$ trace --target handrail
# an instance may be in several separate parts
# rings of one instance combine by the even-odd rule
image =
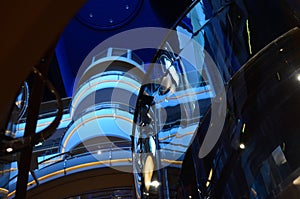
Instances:
[[[135,77],[136,76],[129,74],[131,73],[127,73],[118,71],[106,71],[104,72],[103,72],[99,75],[95,75],[91,77],[88,81],[84,82],[77,88],[76,89],[75,93],[76,93],[84,86],[90,82],[98,78],[107,76],[116,75],[123,77],[127,77],[132,79],[138,82],[141,81]]]
[[[83,149],[87,149],[85,148],[90,147],[96,146],[99,147],[99,150],[100,149],[109,150],[106,148],[100,148],[101,147],[101,146],[105,146],[109,145],[111,146],[115,146],[115,144],[117,144],[124,143],[129,145],[130,147],[131,142],[129,141],[116,141],[112,142],[105,142],[98,144],[94,144],[86,146],[84,146],[74,149],[73,150],[58,154],[52,157],[46,159],[40,162],[39,164],[41,164],[45,162],[60,156],[65,155],[70,155],[75,156],[83,153],[76,154],[76,153],[73,152],[79,151]],[[112,149],[112,147],[109,148]],[[120,148],[122,148],[121,146]],[[84,152],[83,154],[85,154]]]
[[[109,145],[109,147],[107,148],[101,148],[86,152],[77,154],[72,152],[76,151],[80,151],[80,149],[82,149],[87,148],[85,147],[81,147],[75,150],[62,153],[58,154],[46,159],[39,162],[38,165],[40,165],[46,163],[46,162],[61,156],[62,158],[58,160],[59,162],[64,161],[68,161],[75,158],[81,157],[92,154],[97,153],[97,151],[101,149],[102,152],[114,152],[112,153],[122,150],[126,150],[131,151],[131,141],[117,141],[113,142],[105,142],[100,144],[96,144],[88,145],[87,147],[91,147],[96,146],[105,146]],[[18,177],[18,174],[16,174],[16,175],[9,179],[7,183],[4,185],[6,186],[12,181]],[[179,153],[182,153],[182,151],[180,151],[176,150],[176,151],[167,148],[162,150],[167,151],[169,151],[173,153],[175,152]],[[115,146],[118,144],[128,144],[125,146]],[[49,165],[42,168],[41,169],[51,166]],[[54,162],[50,165],[52,165],[58,162]],[[111,160],[113,159],[109,159],[107,160]]]
[[[66,152],[58,154],[55,155],[39,162],[38,165],[44,164],[46,162],[52,160],[61,156],[62,158],[57,160],[56,162],[54,162],[50,165],[57,163],[58,160],[59,161],[66,161],[77,157],[89,155],[95,153],[100,149],[104,152],[115,151],[117,151],[114,149],[122,149],[131,150],[131,142],[129,141],[125,141],[121,140],[123,141],[106,142],[98,144],[95,144],[89,145],[85,147],[83,146],[71,151]],[[108,145],[111,147],[107,148],[100,148],[96,150],[76,154],[75,151],[80,151],[81,149],[85,149],[86,147],[101,146],[106,146]],[[12,181],[18,177],[18,174],[16,174],[16,175],[9,179],[7,183],[3,186],[5,187],[6,186]],[[116,144],[128,144],[125,146],[116,146]]]
[[[135,109],[134,107],[124,103],[118,102],[99,102],[101,103],[94,104],[88,107],[82,112],[79,114],[82,116],[91,112],[98,111],[104,109],[119,109],[125,111],[129,111],[130,114],[130,110],[134,110]],[[126,109],[124,108],[128,108],[128,110]],[[120,106],[121,105],[123,106]]]

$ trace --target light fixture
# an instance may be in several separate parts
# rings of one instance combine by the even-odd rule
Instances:
[[[40,146],[44,143],[40,142],[36,144],[35,147],[36,147]]]
[[[242,133],[245,133],[246,123],[244,123],[242,129]]]
[[[213,170],[212,168],[210,171],[206,185],[207,188],[210,184],[212,178]]]
[[[244,143],[240,143],[239,147],[241,148],[239,149],[245,149],[246,147]]]
[[[157,181],[153,181],[152,183],[152,187],[153,185],[156,189],[160,184],[161,183]]]
[[[13,148],[9,147],[5,150],[9,153],[13,151]]]
[[[149,193],[147,192],[143,192],[144,195],[149,196]]]
[[[297,75],[297,80],[300,81],[300,74]]]
[[[154,181],[148,182],[147,182],[146,186],[150,186],[149,187],[151,186],[157,188],[159,186],[160,186],[161,183],[159,181],[155,180]]]
[[[251,191],[256,198],[257,196],[257,191],[253,188],[251,188]]]
[[[159,182],[155,180],[156,181],[153,181],[149,184],[152,186],[156,188],[160,185],[160,182]]]
[[[277,74],[277,78],[280,82],[281,78],[280,73],[279,72],[275,73]]]
[[[293,182],[294,185],[300,186],[300,176],[298,176]]]
[[[150,187],[151,185],[152,187],[153,181],[151,181],[154,169],[154,163],[153,158],[149,155],[146,159],[145,163],[144,164],[143,172],[144,178],[144,182],[146,190],[147,191],[149,191]]]

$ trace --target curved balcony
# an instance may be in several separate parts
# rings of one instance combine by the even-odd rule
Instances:
[[[122,100],[123,103],[130,102],[130,106],[135,106],[134,102],[131,102],[136,95],[137,97],[140,86],[140,82],[127,74],[123,72],[114,71],[110,71],[93,78],[90,81],[83,83],[77,91],[73,98],[72,105],[72,109],[71,114],[73,118],[80,114],[88,107],[85,106],[92,106],[93,104],[97,104],[101,102],[106,102],[117,101]],[[101,97],[98,95],[102,95]]]
[[[60,198],[65,198],[70,196],[87,192],[91,192],[95,190],[103,190],[115,187],[132,187],[133,183],[132,173],[132,162],[131,141],[115,141],[114,143],[110,142],[105,142],[78,147],[73,150],[55,155],[38,163],[38,168],[34,172],[34,176],[31,174],[27,183],[28,197],[33,198],[46,198],[51,191],[51,197]],[[8,181],[9,190],[3,190],[6,194],[8,191],[8,198],[14,198],[17,179],[17,174]],[[174,161],[171,159],[163,159],[161,163],[170,165],[176,168],[182,161]],[[74,180],[78,183],[75,190],[70,187],[75,187]],[[113,179],[120,176],[120,181],[117,182]],[[99,183],[99,178],[104,182],[106,183]],[[170,155],[174,153],[174,151],[169,151]],[[84,185],[88,183],[88,187]],[[66,190],[63,192],[58,190]],[[98,183],[92,183],[97,181]]]
[[[106,104],[102,104],[102,108],[100,105],[100,109],[95,111],[93,110],[84,115],[77,120],[72,123],[69,127],[65,135],[62,140],[61,149],[60,151],[63,153],[72,149],[85,141],[99,137],[106,138],[106,141],[109,141],[108,137],[116,137],[125,140],[129,140],[129,136],[131,132],[133,116],[128,110],[123,110],[120,108],[109,106]]]
[[[131,50],[123,49],[110,48],[105,51],[93,57],[91,64],[84,69],[80,70],[78,81],[75,86],[72,104],[71,105],[71,116],[73,121],[67,130],[62,139],[60,151],[63,153],[72,150],[81,145],[86,145],[86,142],[114,142],[114,140],[130,140],[130,135],[132,127],[134,109],[144,73],[143,63]]]
[[[75,150],[64,153],[61,153],[38,163],[38,169],[34,171],[35,178],[31,175],[29,179],[27,184],[28,190],[32,189],[35,194],[35,189],[39,189],[40,184],[50,183],[54,184],[52,189],[55,189],[61,186],[61,180],[63,177],[65,181],[71,182],[67,179],[72,179],[75,177],[82,179],[88,179],[86,172],[91,171],[98,171],[98,175],[102,175],[107,172],[101,170],[110,167],[119,170],[112,173],[112,175],[121,175],[125,171],[129,172],[131,169],[131,152],[129,147],[130,143],[125,141],[120,141],[113,144],[111,142],[107,143],[96,144],[88,146],[89,150],[90,151],[86,151],[86,147],[79,147]],[[12,177],[9,182],[9,192],[8,197],[11,198],[14,196],[17,177],[18,176]],[[31,196],[34,198],[38,198],[41,196]],[[38,194],[42,194],[43,192],[36,191]],[[72,186],[67,184],[62,186]],[[29,195],[33,192],[29,191],[28,193]],[[129,186],[130,182],[126,185]],[[45,189],[44,185],[42,189]],[[59,194],[65,194],[64,192]],[[62,195],[58,196],[62,198]]]

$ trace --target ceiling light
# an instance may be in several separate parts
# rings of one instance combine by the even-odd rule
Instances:
[[[14,149],[10,147],[5,150],[8,152],[12,152],[13,150]]]

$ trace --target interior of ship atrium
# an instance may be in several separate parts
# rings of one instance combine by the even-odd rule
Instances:
[[[300,199],[300,194],[300,18],[300,2],[296,0],[117,0],[110,1],[98,0],[61,0],[26,1],[2,1],[0,16],[0,64],[0,183],[0,198],[9,199],[155,199]]]

